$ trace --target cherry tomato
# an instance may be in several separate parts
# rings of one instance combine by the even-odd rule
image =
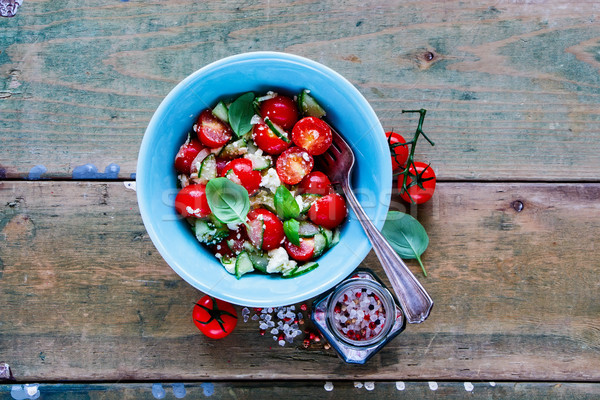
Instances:
[[[181,173],[189,175],[192,162],[203,148],[202,144],[196,139],[192,138],[184,143],[180,148],[175,158],[174,165],[176,170]]]
[[[278,158],[276,162],[276,171],[281,181],[287,184],[292,185],[298,184],[304,177],[310,173],[314,165],[314,161],[311,155],[305,150],[299,147],[291,147],[282,153]]]
[[[248,236],[252,244],[256,247],[266,251],[271,250],[280,246],[284,238],[283,222],[273,213],[265,209],[258,208],[249,212],[247,217],[248,221],[248,225],[246,227]]]
[[[299,246],[292,243],[287,240],[285,242],[285,247],[290,257],[298,261],[306,261],[311,259],[314,255],[314,238],[300,238],[300,244]]]
[[[291,142],[287,142],[280,138],[274,133],[271,130],[265,123],[260,123],[253,126],[253,139],[256,145],[265,152],[269,154],[276,155],[281,153],[285,150],[291,146]]]
[[[295,101],[291,98],[281,95],[275,97],[261,102],[260,109],[260,113],[263,118],[267,117],[273,121],[277,125],[287,131],[291,129],[298,119],[298,109]]]
[[[323,195],[329,194],[332,190],[332,186],[330,181],[328,177],[323,173],[319,171],[313,171],[303,178],[298,187],[300,193],[305,193]]]
[[[313,223],[320,225],[328,229],[332,229],[336,227],[344,220],[347,215],[347,208],[343,197],[336,193],[332,193],[318,199],[313,203],[308,212],[308,216]]]
[[[199,140],[206,146],[213,148],[217,148],[226,144],[232,138],[232,131],[230,127],[213,115],[212,111],[209,109],[205,109],[199,116],[196,123],[196,130]]]
[[[237,312],[233,305],[224,301],[206,295],[198,301],[194,307],[192,316],[194,323],[203,334],[210,338],[219,339],[228,335],[233,331],[237,324]]]
[[[421,162],[413,162],[409,168],[409,174],[406,183],[407,191],[402,191],[403,176],[398,176],[398,188],[402,199],[409,203],[421,204],[427,202],[434,194],[436,183],[436,176],[434,171],[429,164]]]
[[[222,176],[226,176],[236,183],[240,184],[247,190],[250,195],[257,191],[261,183],[262,177],[259,171],[254,171],[251,160],[244,158],[238,158],[231,161],[227,164],[225,166],[221,172]],[[233,177],[227,173],[231,171],[236,175]]]
[[[325,122],[318,118],[312,117],[305,117],[298,121],[294,126],[292,132],[292,141],[298,146],[307,150],[310,155],[319,155],[324,153],[328,149],[332,142],[332,136],[331,129]]]
[[[390,147],[392,165],[392,169],[396,170],[401,167],[405,166],[409,156],[409,145],[401,145],[406,143],[405,139],[397,133],[393,132],[387,132],[386,135],[388,139],[388,143]]]
[[[193,184],[187,186],[179,191],[175,199],[175,208],[178,213],[184,217],[193,217],[202,218],[212,214],[208,204],[205,192],[206,185],[200,184]]]

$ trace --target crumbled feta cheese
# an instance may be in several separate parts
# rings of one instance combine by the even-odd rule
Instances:
[[[269,260],[268,264],[266,268],[268,273],[283,272],[290,270],[297,265],[296,261],[290,260],[287,251],[282,247],[279,247],[268,252]]]
[[[196,209],[191,208],[193,207],[187,206],[186,208],[186,212],[190,215],[195,215],[200,214],[200,208]]]
[[[263,123],[263,120],[259,115],[255,114],[251,119],[250,123],[251,125],[255,125],[258,124]]]
[[[302,197],[303,196],[297,195],[299,196],[295,196],[295,199],[301,211],[304,210],[304,203]]]
[[[260,186],[264,187],[268,189],[272,192],[275,193],[276,189],[281,185],[281,182],[277,173],[275,169],[273,168],[269,168],[266,173],[262,178]]]

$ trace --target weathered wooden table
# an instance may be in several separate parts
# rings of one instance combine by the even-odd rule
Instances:
[[[600,4],[592,0],[436,1],[169,1],[69,1],[25,0],[14,18],[0,18],[0,360],[10,366],[13,378],[0,381],[0,398],[182,398],[272,398],[307,395],[325,398],[359,395],[372,398],[429,396],[506,398],[527,397],[597,398],[600,394],[600,142]],[[364,366],[346,365],[322,342],[303,348],[301,339],[281,347],[268,335],[260,336],[256,321],[240,322],[233,334],[221,341],[206,340],[191,323],[191,306],[202,296],[168,268],[147,236],[139,214],[132,184],[135,176],[137,153],[146,125],[159,102],[177,82],[200,67],[225,56],[253,50],[285,51],[320,61],[348,78],[372,104],[386,130],[413,133],[416,117],[400,113],[400,109],[424,107],[429,111],[424,128],[437,145],[417,147],[418,158],[430,161],[440,177],[436,194],[427,205],[406,209],[424,223],[431,241],[423,259],[430,275],[424,279],[416,262],[409,263],[437,304],[426,323],[411,326]],[[361,264],[383,274],[373,253]]]

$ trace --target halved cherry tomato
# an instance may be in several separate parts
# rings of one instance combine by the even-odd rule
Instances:
[[[260,113],[263,118],[268,117],[271,121],[285,130],[291,130],[298,119],[299,114],[296,102],[291,98],[281,95],[275,97],[261,102],[260,109]]]
[[[328,149],[332,142],[332,137],[331,128],[325,122],[318,118],[312,117],[305,117],[298,121],[294,126],[292,132],[292,141],[298,146],[307,150],[310,155],[319,155],[324,153]]]
[[[175,158],[174,165],[176,170],[181,173],[189,175],[192,162],[203,148],[202,144],[196,139],[192,138],[184,143],[180,148]]]
[[[401,192],[400,195],[403,200],[409,203],[421,204],[430,200],[434,193],[436,185],[436,176],[434,171],[429,164],[421,162],[413,162],[410,166],[406,184],[407,190],[405,191],[402,190],[403,176],[398,176],[398,188]]]
[[[409,146],[404,144],[406,143],[405,139],[397,133],[393,132],[387,132],[386,135],[390,148],[392,167],[393,171],[399,168],[405,166],[409,156]]]
[[[256,145],[265,152],[269,154],[276,155],[281,153],[285,150],[291,146],[291,142],[287,142],[282,139],[275,134],[271,130],[265,123],[260,123],[253,126],[253,139]]]
[[[258,208],[249,212],[247,216],[248,224],[246,227],[248,236],[252,244],[256,247],[268,251],[280,246],[284,238],[283,222],[273,213],[265,209]]]
[[[304,177],[310,173],[314,165],[314,161],[311,155],[306,150],[299,147],[291,147],[282,153],[278,158],[276,162],[276,171],[281,181],[287,184],[292,185],[298,184]]]
[[[225,166],[221,172],[222,176],[228,177],[233,181],[243,186],[247,190],[250,195],[257,191],[261,183],[262,177],[259,171],[253,170],[253,166],[251,160],[244,158],[238,158],[231,161],[227,164]],[[228,174],[229,170],[233,172],[235,176],[233,178]]]
[[[332,193],[318,199],[313,203],[308,212],[308,216],[313,223],[320,225],[328,229],[332,229],[336,227],[344,220],[347,215],[347,209],[344,198],[340,195],[336,193]]]
[[[329,194],[332,190],[332,186],[330,181],[328,177],[323,173],[319,171],[313,171],[303,178],[298,187],[299,193],[305,193],[323,195]]]
[[[193,184],[187,186],[179,191],[175,199],[175,208],[178,213],[184,217],[192,217],[202,218],[212,214],[208,204],[205,192],[206,185],[201,184]]]
[[[233,305],[224,301],[206,295],[198,301],[194,307],[192,316],[194,323],[203,334],[210,338],[219,339],[228,335],[233,331],[237,324],[237,311]]]
[[[286,240],[284,245],[290,257],[298,261],[306,261],[312,259],[314,255],[314,238],[300,238],[300,246],[296,245]]]
[[[232,131],[230,127],[213,115],[212,110],[206,108],[199,116],[196,123],[196,130],[199,140],[206,146],[213,148],[217,148],[226,144],[232,138]]]

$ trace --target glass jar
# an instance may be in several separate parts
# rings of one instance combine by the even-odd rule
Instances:
[[[339,284],[331,291],[323,295],[314,302],[311,318],[323,335],[347,363],[363,364],[393,338],[405,329],[405,322],[404,313],[393,297],[372,271],[365,269],[359,269]]]

